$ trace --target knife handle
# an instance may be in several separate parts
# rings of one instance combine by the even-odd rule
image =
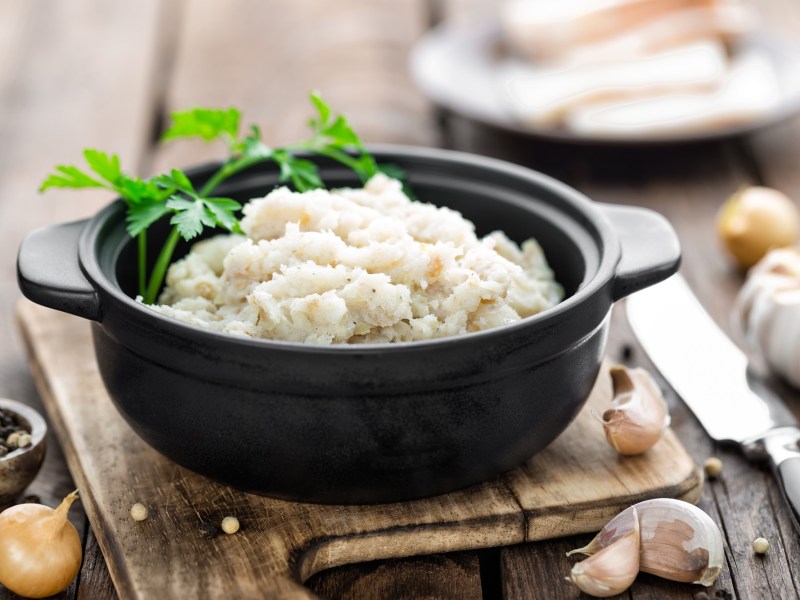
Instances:
[[[800,445],[800,429],[793,428],[782,428],[775,430],[763,440],[764,448],[769,456],[775,475],[778,480],[783,495],[791,511],[796,529],[800,532]]]

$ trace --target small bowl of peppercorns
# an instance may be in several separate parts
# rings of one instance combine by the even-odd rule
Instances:
[[[0,398],[0,508],[9,504],[24,491],[37,475],[45,456],[47,426],[41,415],[29,406],[13,400]]]

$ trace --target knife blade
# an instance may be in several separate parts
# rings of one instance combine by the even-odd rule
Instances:
[[[626,302],[627,317],[634,332],[648,356],[667,381],[693,412],[710,436],[717,441],[738,444],[749,458],[769,460],[793,515],[795,526],[800,533],[800,429],[795,418],[776,395],[753,373],[747,357],[716,324],[703,308],[681,275],[675,275],[667,280],[630,296]]]

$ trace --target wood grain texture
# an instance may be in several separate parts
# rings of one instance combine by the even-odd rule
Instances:
[[[310,114],[309,92],[318,89],[336,111],[346,114],[365,141],[428,145],[434,139],[427,102],[413,86],[406,67],[410,47],[428,25],[427,0],[340,0],[334,3],[327,0],[273,0],[267,3],[260,0],[192,0],[185,13],[174,60],[174,74],[165,93],[164,113],[193,106],[237,106],[243,110],[245,122],[260,124],[267,145],[280,145],[307,138],[306,122]],[[158,150],[154,169],[220,158],[221,147],[190,142],[174,142]]]
[[[323,576],[314,576],[305,583],[319,598],[335,598],[343,600],[360,600],[366,598],[388,598],[400,600],[454,598],[461,600],[479,600],[483,598],[481,580],[477,554],[473,552],[387,560],[343,567],[327,573]]]
[[[715,236],[715,216],[724,199],[740,186],[757,180],[739,143],[722,143],[672,148],[579,148],[539,144],[486,129],[450,116],[451,130],[456,148],[497,156],[525,164],[557,176],[598,201],[646,206],[661,212],[674,224],[681,240],[684,256],[682,271],[705,306],[719,325],[736,339],[730,325],[730,310],[743,278],[723,252]],[[725,537],[726,567],[713,590],[745,598],[793,597],[796,593],[797,539],[772,475],[747,462],[736,449],[720,448],[710,441],[686,407],[672,393],[669,397],[674,430],[698,463],[713,455],[721,456],[726,465],[723,477],[708,486],[698,505],[720,523]],[[564,562],[549,544],[537,544],[503,557],[504,582],[519,579],[514,589],[532,589],[523,555],[545,553],[545,557],[527,559]],[[624,345],[637,349],[633,363],[657,372],[638,346],[624,319],[624,308],[616,308],[611,330],[610,352]],[[770,563],[756,562],[750,550],[751,540],[760,535],[777,540],[782,547]],[[645,594],[666,592],[650,577],[631,589]],[[790,407],[800,414],[797,393],[786,392]]]
[[[18,310],[28,345],[33,373],[83,496],[83,500],[117,588],[122,598],[247,597],[260,592],[302,597],[305,592],[297,583],[324,569],[353,562],[503,545],[598,529],[609,517],[635,500],[666,495],[696,499],[703,483],[697,468],[671,433],[645,455],[622,460],[607,444],[601,428],[589,411],[601,412],[610,400],[610,380],[601,376],[586,409],[556,442],[523,466],[491,482],[442,496],[412,502],[378,505],[342,506],[291,503],[239,492],[182,469],[146,446],[119,417],[101,385],[91,348],[87,323],[22,301]],[[226,515],[238,516],[243,529],[233,537],[220,533],[219,524]],[[151,516],[143,523],[132,522],[127,511],[135,501],[149,506]]]
[[[79,578],[76,596],[77,600],[116,600],[118,595],[110,576],[96,538],[93,532],[89,527],[84,545],[84,559]]]
[[[43,0],[5,0],[0,3],[0,316],[0,334],[4,342],[0,347],[0,396],[15,398],[44,412],[26,364],[24,348],[16,332],[13,307],[19,296],[16,281],[15,259],[18,242],[33,227],[88,216],[109,199],[106,193],[73,194],[55,191],[42,198],[36,191],[41,180],[56,162],[79,162],[81,149],[90,145],[117,151],[134,171],[148,143],[153,103],[153,72],[158,68],[155,43],[161,10],[156,0],[130,3],[118,0],[76,0],[66,3]],[[51,431],[46,459],[40,474],[26,493],[53,507],[74,487],[55,436]],[[88,524],[80,503],[76,503],[69,518],[86,540]],[[92,583],[92,573],[85,572],[56,599],[75,598],[81,581]],[[89,545],[84,565],[96,565],[101,572],[104,563],[98,549]],[[17,598],[0,586],[0,599]]]
[[[82,146],[95,145],[119,151],[130,165],[147,171],[219,155],[219,148],[177,143],[155,156],[148,145],[159,103],[169,110],[202,103],[243,105],[248,119],[267,124],[279,121],[268,133],[271,142],[296,138],[301,133],[306,108],[300,104],[291,117],[285,111],[311,87],[320,88],[337,107],[348,112],[373,141],[436,142],[440,135],[439,124],[428,115],[427,104],[408,82],[404,53],[425,25],[430,11],[423,1],[379,2],[347,0],[338,3],[277,1],[216,3],[206,0],[155,2],[124,3],[117,0],[74,0],[60,6],[45,0],[0,2],[0,255],[0,334],[10,342],[0,347],[0,394],[38,404],[14,328],[12,307],[17,295],[12,264],[17,242],[29,227],[91,214],[106,196],[60,193],[39,199],[34,192],[41,176],[56,161],[75,161]],[[609,200],[646,204],[668,213],[687,247],[685,266],[695,288],[723,328],[728,326],[728,308],[742,280],[718,249],[711,228],[716,203],[742,183],[761,181],[778,186],[800,199],[798,144],[800,123],[796,121],[739,144],[646,149],[632,153],[557,147],[490,133],[493,143],[471,143],[460,126],[449,145],[502,156],[559,176],[588,193]],[[686,408],[671,395],[673,429],[698,462],[715,453],[725,459],[724,477],[707,484],[699,503],[726,531],[728,563],[714,591],[744,598],[797,597],[800,551],[771,477],[744,461],[737,452],[714,447]],[[450,555],[349,566],[320,573],[309,582],[317,593],[330,597],[392,598],[403,589],[409,596],[470,597],[478,574],[477,553],[463,553],[470,560],[457,561]],[[559,540],[511,547],[496,555],[506,597],[576,598],[574,590],[561,585],[564,544]],[[45,468],[30,491],[52,506],[73,486],[53,438]],[[82,578],[59,597],[103,597],[104,583],[86,572],[102,574],[102,560],[89,533]],[[771,23],[793,38],[798,35],[798,0],[757,0]],[[632,347],[634,363],[648,365],[618,309],[608,351],[619,361],[624,346]],[[696,596],[701,588],[666,589],[656,578],[640,577],[629,595],[654,598]],[[757,530],[773,543],[764,565],[750,562],[748,535]],[[453,5],[464,20],[483,0],[432,0],[442,17]],[[333,49],[338,45],[372,56],[339,70],[337,59],[352,61],[352,56]],[[500,589],[482,574],[484,598],[499,597]],[[76,509],[71,518],[82,531],[86,520]],[[765,585],[764,577],[786,585],[791,577],[794,588]],[[798,394],[785,393],[795,410],[800,408]],[[434,573],[440,581],[432,588],[423,573]],[[694,170],[685,194],[682,177]],[[0,600],[12,597],[0,587]],[[507,586],[516,580],[515,596]]]
[[[715,216],[723,201],[740,186],[759,182],[778,187],[800,199],[800,119],[745,140],[722,143],[634,148],[575,147],[542,143],[489,130],[449,115],[446,141],[455,148],[496,156],[547,172],[578,188],[594,200],[645,206],[661,211],[677,228],[684,254],[682,271],[715,321],[737,341],[742,342],[730,325],[731,306],[744,278],[722,251],[715,234]],[[708,596],[751,598],[799,598],[800,544],[772,475],[745,460],[736,449],[715,446],[676,395],[669,394],[674,430],[698,463],[715,454],[726,463],[722,477],[707,484],[698,505],[721,524],[725,540],[726,568]],[[567,572],[571,563],[563,558],[561,541],[502,550],[504,591],[506,598],[535,597],[536,569],[547,568],[548,576]],[[758,4],[771,26],[795,37],[800,31],[800,4],[794,0],[766,0]],[[680,598],[698,593],[698,587],[672,585],[652,577],[640,577],[628,593],[630,597]],[[636,350],[631,363],[655,370],[637,344],[624,319],[624,308],[618,308],[611,328],[610,353],[625,346]],[[759,535],[775,541],[778,551],[766,562],[753,555],[749,544]],[[800,395],[776,383],[790,407],[800,418]],[[541,597],[576,598],[576,591],[556,586]]]

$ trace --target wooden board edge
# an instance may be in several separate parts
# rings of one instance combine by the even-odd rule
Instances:
[[[453,522],[387,528],[366,533],[316,540],[304,548],[300,549],[292,559],[293,574],[299,582],[304,582],[318,572],[344,565],[377,560],[499,547],[521,543],[525,537],[525,525],[524,516],[521,511],[457,522],[460,528],[457,535],[453,529]],[[397,552],[395,535],[404,531],[413,531],[417,543],[405,547],[401,553]],[[469,542],[460,539],[464,534],[464,529],[470,529]],[[393,547],[391,552],[383,549]]]
[[[644,499],[665,496],[696,502],[703,487],[702,472],[674,434],[668,431],[666,440],[682,455],[680,462],[687,467],[683,478],[674,484],[641,493],[615,498],[613,503],[598,507],[595,501],[574,505],[567,513],[551,507],[525,510],[507,482],[502,483],[520,510],[458,522],[458,526],[471,530],[467,541],[457,539],[452,529],[453,523],[390,527],[370,532],[314,540],[291,553],[285,574],[281,579],[291,588],[292,582],[300,584],[316,573],[333,567],[380,559],[499,547],[596,531],[621,510]],[[136,587],[121,558],[115,555],[114,546],[105,534],[109,526],[88,486],[66,426],[55,409],[56,404],[50,384],[38,356],[34,340],[41,311],[49,311],[22,298],[16,305],[16,315],[34,380],[64,452],[68,467],[79,487],[87,491],[84,503],[89,520],[96,533],[101,550],[108,560],[111,578],[122,598],[138,598]],[[415,539],[398,553],[396,544],[398,531],[414,529]]]
[[[82,504],[101,550],[106,560],[110,576],[117,592],[121,599],[136,598],[133,583],[130,575],[124,567],[124,561],[114,553],[113,546],[105,534],[108,529],[102,517],[102,513],[79,465],[79,459],[57,410],[54,410],[55,402],[52,390],[36,353],[35,347],[29,334],[34,326],[30,320],[35,318],[35,313],[32,309],[40,308],[22,297],[15,305],[15,316],[22,341],[25,349],[32,378],[46,410],[49,424],[53,429],[62,448],[69,471],[78,488]]]
[[[673,498],[695,504],[699,501],[704,485],[703,470],[691,460],[692,467],[683,479],[675,484],[641,493],[616,498],[614,502],[599,506],[595,503],[575,504],[569,512],[559,512],[548,509],[541,510],[531,509],[525,510],[526,524],[526,542],[540,541],[573,535],[597,532],[612,518],[630,506],[642,501],[657,498]]]

